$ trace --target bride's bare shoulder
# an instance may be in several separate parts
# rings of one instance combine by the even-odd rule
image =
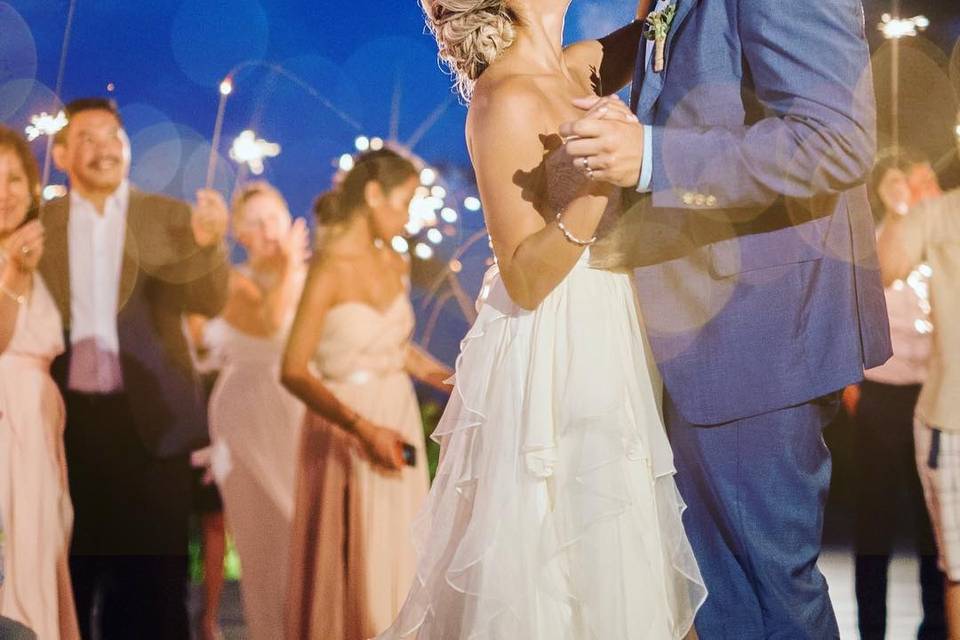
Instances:
[[[541,82],[536,76],[514,74],[483,76],[475,87],[467,116],[467,134],[468,140],[494,135],[498,137],[520,132],[531,133],[539,133],[544,124],[549,119],[545,117],[551,110],[551,101]]]

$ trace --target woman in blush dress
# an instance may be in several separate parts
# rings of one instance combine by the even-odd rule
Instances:
[[[279,382],[279,368],[283,347],[305,276],[307,233],[302,219],[293,222],[282,194],[266,183],[253,183],[240,190],[232,206],[234,234],[249,259],[232,272],[228,302],[220,317],[206,326],[209,342],[218,350],[221,369],[210,399],[211,467],[224,501],[225,516],[236,545],[242,569],[241,585],[246,623],[252,640],[274,640],[284,627],[289,549],[294,508],[294,467],[304,409],[301,403],[283,389]]]
[[[40,196],[37,166],[25,141],[9,129],[0,127],[0,330],[0,512],[5,520],[4,563],[5,580],[0,588],[0,616],[15,620],[33,630],[42,640],[70,640],[80,638],[74,606],[67,559],[73,516],[67,483],[63,441],[64,417],[63,400],[49,372],[50,363],[64,350],[63,333],[58,310],[41,277],[35,271],[43,251],[43,230],[40,222],[32,218]]]
[[[415,553],[408,533],[428,487],[423,428],[411,376],[445,392],[450,371],[410,343],[415,317],[407,295],[409,264],[390,248],[390,240],[404,229],[411,200],[420,182],[415,165],[389,149],[362,154],[344,179],[338,193],[319,200],[318,217],[323,227],[323,246],[312,267],[283,362],[283,381],[310,409],[304,428],[299,474],[288,637],[292,640],[365,640],[385,629],[401,607],[404,592],[415,574]],[[404,458],[404,444],[416,454]]]

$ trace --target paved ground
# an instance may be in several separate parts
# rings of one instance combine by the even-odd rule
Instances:
[[[920,618],[920,602],[919,587],[916,580],[918,568],[916,560],[907,556],[898,556],[892,564],[888,602],[889,615],[887,640],[911,640],[916,637],[916,631]],[[820,566],[828,578],[841,629],[841,639],[846,640],[856,640],[858,636],[856,629],[856,608],[853,589],[853,567],[850,553],[841,549],[825,552]],[[222,626],[225,640],[241,640],[246,638],[242,617],[239,587],[238,583],[228,583],[224,596],[221,611]],[[199,590],[195,588],[192,595],[192,611],[198,611],[201,597]]]

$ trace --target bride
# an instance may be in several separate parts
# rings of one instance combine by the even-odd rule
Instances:
[[[465,99],[470,101],[466,134],[497,262],[484,279],[476,322],[464,340],[457,364],[455,393],[434,435],[443,445],[437,478],[413,531],[419,556],[417,576],[398,618],[380,638],[527,640],[658,640],[687,638],[706,593],[680,518],[684,506],[674,484],[675,471],[659,408],[660,382],[645,345],[644,333],[629,275],[589,268],[589,247],[619,209],[618,191],[577,171],[556,133],[560,123],[581,117],[572,101],[587,94],[609,95],[627,83],[641,34],[639,21],[603,39],[562,48],[563,23],[569,0],[423,0],[429,25]],[[599,118],[634,118],[620,102],[609,101],[594,113]]]

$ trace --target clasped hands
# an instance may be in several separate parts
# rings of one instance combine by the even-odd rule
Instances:
[[[586,113],[580,119],[562,124],[559,130],[566,150],[576,168],[592,180],[626,188],[637,187],[642,169],[644,142],[644,128],[628,107],[617,96],[577,98],[572,104]]]

